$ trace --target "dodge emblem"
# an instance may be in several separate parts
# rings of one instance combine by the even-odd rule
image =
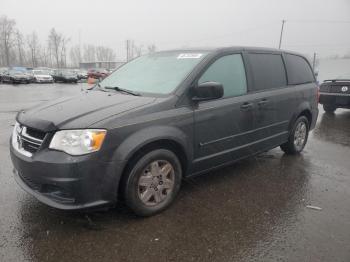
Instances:
[[[347,86],[343,86],[341,89],[342,92],[347,92],[348,91],[348,87]]]

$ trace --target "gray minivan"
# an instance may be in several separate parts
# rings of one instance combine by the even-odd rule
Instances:
[[[183,178],[204,173],[246,157],[280,146],[286,154],[296,154],[302,151],[308,139],[308,133],[315,125],[318,113],[318,88],[309,62],[300,54],[273,49],[232,47],[219,49],[163,51],[139,57],[121,67],[91,89],[76,96],[59,99],[18,113],[12,136],[10,149],[16,180],[20,186],[41,201],[53,207],[69,210],[111,206],[120,198],[138,215],[147,216],[162,211],[172,203],[178,192]]]

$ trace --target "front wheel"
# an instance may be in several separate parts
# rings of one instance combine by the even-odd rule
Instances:
[[[304,116],[300,116],[296,121],[294,124],[293,128],[289,136],[288,141],[280,146],[283,151],[287,154],[299,154],[304,148],[306,144],[308,138],[309,128],[309,123],[308,119]]]
[[[160,212],[167,208],[174,200],[180,188],[182,176],[182,171],[181,164],[177,156],[172,151],[165,149],[157,149],[146,154],[133,164],[123,184],[124,197],[127,205],[139,216],[150,216]]]
[[[323,107],[327,114],[328,113],[334,113],[337,108],[335,105],[329,104],[324,104]]]

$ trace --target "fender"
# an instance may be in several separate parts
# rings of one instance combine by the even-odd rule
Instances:
[[[165,139],[173,141],[179,144],[185,152],[187,160],[189,164],[193,156],[193,148],[191,139],[181,130],[175,127],[171,126],[158,126],[150,126],[133,133],[129,136],[119,145],[114,154],[113,159],[127,163],[134,153],[144,146],[150,143],[161,140]]]
[[[310,103],[306,101],[304,101],[298,106],[296,110],[294,110],[294,113],[289,123],[288,128],[289,132],[291,130],[297,118],[302,112],[306,110],[309,111],[309,112],[312,117],[312,112]]]

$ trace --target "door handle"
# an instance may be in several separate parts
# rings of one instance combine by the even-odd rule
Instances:
[[[242,111],[247,111],[252,109],[253,108],[253,104],[251,103],[245,102],[247,103],[243,103],[240,108],[241,108]]]
[[[258,102],[258,106],[262,106],[268,103],[268,100],[266,99],[262,99],[262,100]]]

